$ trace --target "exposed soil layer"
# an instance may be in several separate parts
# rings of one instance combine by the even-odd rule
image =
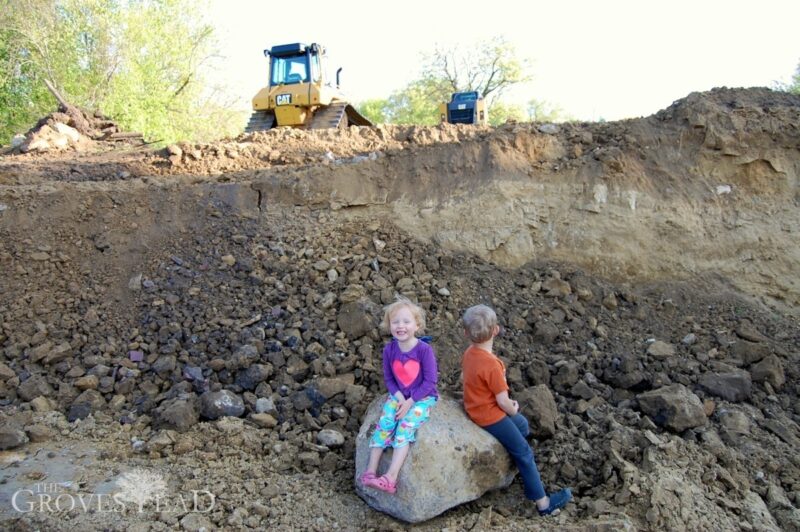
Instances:
[[[520,482],[448,512],[414,529],[612,529],[795,530],[800,528],[799,376],[800,252],[797,245],[800,160],[800,97],[763,89],[719,89],[690,95],[651,117],[603,124],[508,124],[499,128],[387,126],[316,132],[279,129],[212,144],[180,144],[158,151],[113,148],[103,140],[89,140],[79,149],[5,155],[0,163],[0,422],[4,462],[0,522],[6,528],[157,530],[180,528],[401,529],[403,525],[368,508],[352,490],[354,438],[367,404],[383,390],[379,358],[384,341],[373,312],[400,292],[423,304],[440,362],[441,390],[458,395],[459,356],[465,346],[457,319],[468,306],[481,302],[495,306],[506,330],[496,347],[507,363],[511,394],[523,398],[533,386],[545,384],[556,398],[556,431],[533,440],[543,479],[549,487],[572,486],[577,502],[555,519],[542,522],[522,499]],[[15,491],[54,481],[66,495],[109,493],[116,481],[138,468],[159,474],[174,497],[204,490],[216,497],[208,512],[148,507],[138,511],[18,511],[8,506]],[[237,417],[227,416],[200,398],[227,390]],[[666,389],[683,391],[651,409],[651,395]],[[323,428],[343,436],[343,444],[320,439]],[[701,412],[684,414],[696,398]]]

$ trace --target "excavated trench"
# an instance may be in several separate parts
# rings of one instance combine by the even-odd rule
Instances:
[[[185,143],[168,151],[6,155],[0,161],[0,396],[5,487],[31,490],[44,478],[73,496],[110,493],[109,481],[143,469],[157,474],[175,496],[198,490],[216,495],[218,504],[208,512],[176,511],[0,511],[2,526],[19,529],[225,528],[398,529],[399,523],[368,508],[352,487],[354,440],[367,404],[383,390],[380,368],[382,337],[373,311],[401,292],[424,305],[440,364],[440,390],[457,395],[462,338],[457,320],[467,306],[483,301],[496,307],[506,330],[497,351],[507,362],[509,384],[536,428],[534,445],[546,485],[574,487],[576,503],[555,520],[541,524],[521,499],[520,481],[421,524],[419,530],[464,529],[528,530],[534,525],[579,530],[616,529],[793,530],[800,526],[799,379],[800,253],[797,246],[800,157],[800,98],[763,89],[721,90],[691,95],[651,117],[607,124],[509,124],[496,129],[443,126],[435,128],[379,127],[326,132],[272,131],[207,145]],[[201,401],[205,394],[225,391],[241,409],[224,416]],[[79,468],[49,467],[42,456],[60,456],[67,447]],[[321,430],[336,431],[344,442],[322,444]],[[658,412],[647,406],[653,393],[670,407]],[[542,409],[537,393],[552,397],[553,410]],[[679,413],[693,401],[703,406],[691,416]]]

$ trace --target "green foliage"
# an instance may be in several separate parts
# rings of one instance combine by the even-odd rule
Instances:
[[[800,62],[793,76],[791,84],[787,88],[786,90],[795,94],[800,94]]]
[[[520,104],[510,104],[500,101],[495,101],[489,110],[489,124],[495,126],[501,125],[509,121],[524,122],[527,118],[525,112]]]
[[[388,99],[370,99],[359,103],[358,106],[359,112],[374,124],[388,123],[387,112],[389,103]]]
[[[189,0],[0,0],[0,104],[0,142],[32,126],[38,118],[56,109],[57,103],[44,86],[44,80],[49,80],[69,103],[88,110],[98,110],[112,117],[126,130],[143,132],[149,140],[172,141],[190,137],[200,140],[237,132],[243,117],[214,102],[219,90],[206,88],[203,73],[215,50],[212,28],[203,19],[203,7]]]
[[[440,123],[439,110],[439,103],[449,100],[449,88],[444,84],[443,80],[428,76],[411,82],[403,89],[392,94],[388,100],[386,112],[387,121],[396,124],[403,124],[434,125]]]
[[[543,122],[547,123],[568,121],[574,118],[567,114],[558,106],[554,106],[548,102],[532,99],[527,102],[527,116],[529,121],[534,122]]]

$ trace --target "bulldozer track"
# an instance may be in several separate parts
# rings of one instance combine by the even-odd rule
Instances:
[[[345,128],[350,125],[371,126],[371,122],[360,114],[357,110],[346,102],[336,101],[325,107],[321,107],[316,111],[309,124],[301,128],[313,130],[335,128]],[[246,133],[265,131],[277,126],[274,111],[254,111],[251,116],[245,128]]]
[[[346,110],[347,104],[344,102],[332,102],[330,105],[317,111],[309,124],[308,129],[320,129],[346,127],[347,123],[342,124],[343,119],[346,120]]]
[[[251,116],[248,123],[245,128],[245,133],[250,133],[260,131],[265,131],[271,129],[275,124],[275,114],[271,111],[254,111]]]

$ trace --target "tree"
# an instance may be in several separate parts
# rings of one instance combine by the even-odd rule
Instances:
[[[44,88],[44,80],[50,81],[71,104],[110,115],[126,129],[143,132],[148,139],[170,141],[190,137],[203,139],[236,132],[242,117],[217,102],[220,91],[206,87],[204,71],[215,57],[215,43],[210,25],[204,22],[202,6],[188,0],[0,0],[0,84],[1,117],[0,142],[32,125],[42,116],[55,109],[55,100]]]
[[[489,124],[495,126],[501,125],[509,121],[521,122],[526,120],[526,115],[521,105],[515,104],[508,104],[500,100],[496,100],[489,110]]]
[[[555,122],[559,121],[572,120],[572,117],[565,113],[559,106],[555,106],[545,101],[534,99],[530,99],[527,104],[527,109],[528,119],[532,122]]]
[[[389,103],[388,99],[370,99],[359,103],[357,106],[361,114],[375,124],[386,123],[388,122],[387,117]]]
[[[529,66],[527,60],[518,58],[513,44],[498,36],[486,41],[477,42],[473,47],[445,47],[437,46],[433,52],[425,57],[424,63],[427,77],[446,83],[450,92],[476,91],[490,104],[509,88],[516,84],[531,80],[526,71]]]
[[[428,76],[412,81],[403,89],[392,94],[388,100],[386,115],[387,121],[397,124],[403,124],[434,125],[440,122],[438,107],[439,103],[449,100],[449,89],[445,84],[443,80]]]

